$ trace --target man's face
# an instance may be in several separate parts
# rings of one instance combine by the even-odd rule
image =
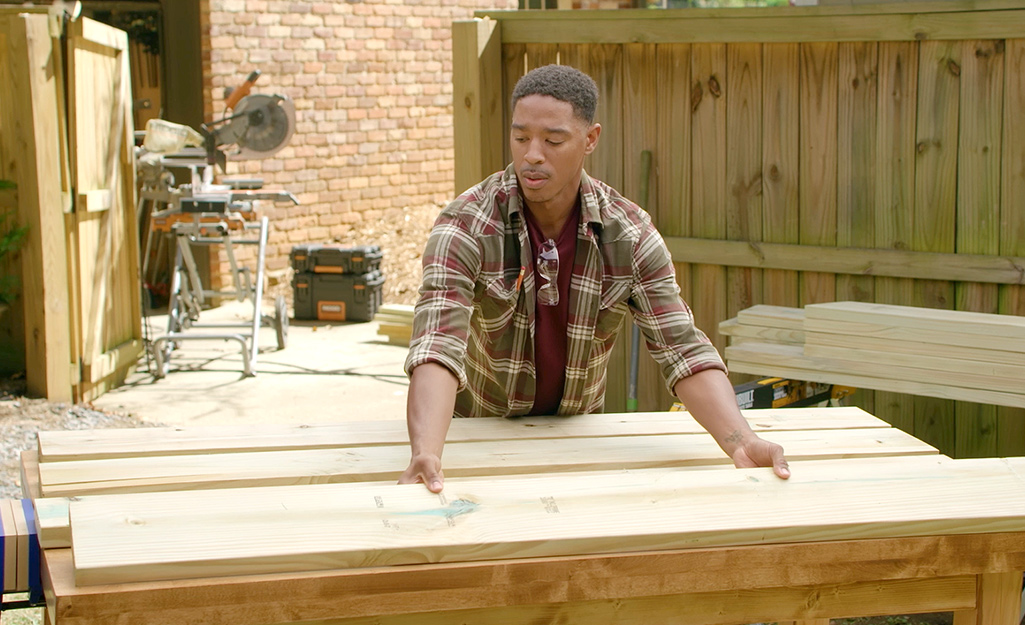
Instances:
[[[549,96],[536,94],[523,97],[517,101],[513,112],[510,142],[514,166],[520,187],[529,207],[533,210],[558,212],[572,208],[578,193],[584,158],[596,147],[601,128],[598,123],[590,124],[575,116],[571,104]]]

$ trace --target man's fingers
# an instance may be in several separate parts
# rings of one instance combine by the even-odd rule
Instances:
[[[430,492],[439,493],[443,490],[443,475],[439,472],[437,473],[432,473],[423,480]]]
[[[773,468],[776,475],[783,479],[788,479],[791,475],[787,461],[786,461],[783,448],[780,445],[772,444],[770,453],[772,458]]]

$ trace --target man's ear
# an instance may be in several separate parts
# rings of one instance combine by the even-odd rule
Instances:
[[[593,123],[589,128],[586,136],[585,151],[585,155],[591,154],[595,149],[598,143],[601,131],[601,125],[598,123]]]

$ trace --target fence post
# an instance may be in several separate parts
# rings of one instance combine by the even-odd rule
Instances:
[[[503,135],[505,131],[503,120],[501,46],[500,27],[498,21],[486,18],[453,22],[453,98],[455,194],[461,193],[492,173],[504,167]]]

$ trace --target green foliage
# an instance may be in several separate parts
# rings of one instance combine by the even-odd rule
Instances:
[[[12,211],[0,212],[0,266],[3,266],[4,261],[19,249],[28,231],[28,226],[18,226],[14,223]],[[0,304],[10,304],[17,296],[18,280],[16,275],[5,273],[0,275]],[[1,188],[14,188],[6,185]],[[8,181],[0,181],[8,184]]]

